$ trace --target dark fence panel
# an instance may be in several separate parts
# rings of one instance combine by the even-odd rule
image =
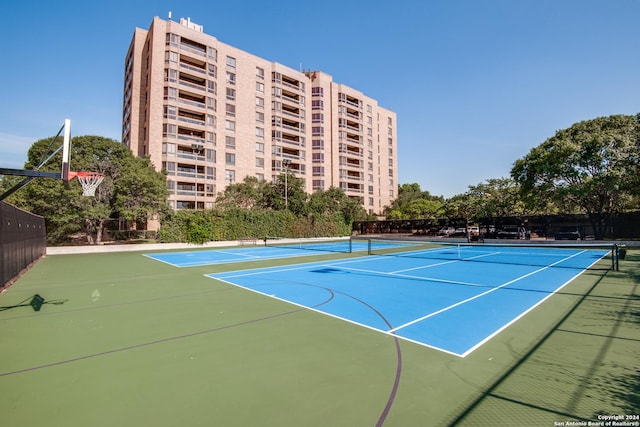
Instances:
[[[399,234],[421,236],[438,236],[443,228],[450,227],[457,229],[472,225],[479,227],[479,232],[488,238],[496,237],[499,231],[510,226],[518,226],[527,232],[522,234],[532,238],[553,239],[568,230],[577,230],[581,239],[593,239],[598,235],[591,221],[587,215],[570,215],[546,215],[482,218],[475,222],[470,222],[463,218],[365,221],[354,222],[352,231],[356,234]],[[640,239],[640,211],[612,215],[606,222],[606,226],[602,231],[602,236],[607,239]]]
[[[46,253],[46,230],[44,218],[17,208],[4,202],[0,202],[0,288],[7,285],[27,267]]]

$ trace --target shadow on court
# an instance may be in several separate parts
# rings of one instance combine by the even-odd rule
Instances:
[[[640,364],[637,350],[640,344],[640,275],[639,254],[633,254],[633,263],[625,262],[619,272],[610,272],[595,282],[576,302],[548,333],[505,373],[501,375],[450,423],[465,426],[518,424],[517,420],[535,420],[536,425],[554,425],[553,423],[570,421],[587,423],[601,421],[600,415],[638,414],[640,410]]]

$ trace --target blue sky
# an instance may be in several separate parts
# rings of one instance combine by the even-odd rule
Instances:
[[[0,76],[3,86],[0,107],[0,167],[21,168],[31,143],[55,135],[66,117],[72,120],[72,135],[98,135],[120,140],[123,75],[123,62],[135,27],[147,28],[155,15],[166,19],[170,10],[174,20],[187,16],[219,40],[269,60],[295,68],[323,70],[335,80],[359,90],[398,114],[399,183],[417,183],[432,194],[450,197],[488,179],[508,176],[513,163],[559,130],[583,120],[615,114],[640,113],[640,0],[623,0],[329,0],[310,2],[236,0],[231,2],[146,0],[97,2],[78,1],[48,2],[26,0],[3,5],[4,18],[0,30],[4,44]]]

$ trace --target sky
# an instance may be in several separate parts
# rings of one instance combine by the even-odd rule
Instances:
[[[23,168],[28,148],[37,140],[54,136],[67,118],[72,119],[72,135],[98,135],[120,141],[124,61],[135,27],[147,29],[154,17],[190,18],[219,41],[294,69],[319,70],[331,75],[334,81],[355,88],[397,114],[399,183],[418,183],[423,191],[448,198],[493,178],[509,177],[513,163],[560,130],[580,121],[617,114],[636,115],[640,110],[640,0],[328,0],[307,2],[242,0],[224,2],[185,0],[178,1],[150,0],[95,2],[71,0],[56,2],[24,0],[3,5],[4,18],[0,30],[3,47],[0,75],[3,87],[0,97],[0,168]]]

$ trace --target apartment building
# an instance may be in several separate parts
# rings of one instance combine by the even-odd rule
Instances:
[[[378,214],[397,196],[397,122],[395,113],[378,105],[377,101],[350,87],[334,82],[329,74],[319,71],[301,71],[259,57],[219,41],[213,36],[205,34],[202,26],[182,17],[178,22],[155,17],[147,30],[136,28],[125,61],[122,140],[137,156],[149,156],[157,169],[166,171],[170,206],[174,209],[205,209],[214,207],[216,195],[228,185],[252,176],[273,181],[286,172],[301,179],[307,193],[339,186],[350,197],[358,198],[368,212]]]

